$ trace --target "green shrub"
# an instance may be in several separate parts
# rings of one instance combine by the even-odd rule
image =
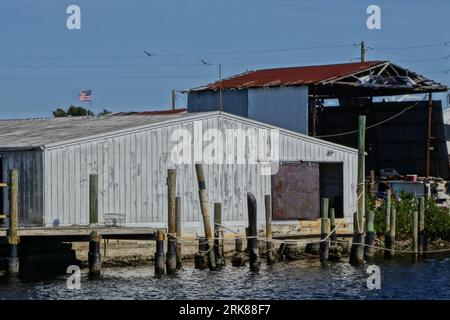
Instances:
[[[433,238],[443,238],[448,239],[450,231],[450,215],[447,209],[438,207],[433,199],[426,198],[425,203],[426,210],[425,215],[425,230],[427,234]]]

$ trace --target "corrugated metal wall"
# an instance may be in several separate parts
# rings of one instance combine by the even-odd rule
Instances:
[[[301,133],[308,134],[308,86],[293,86],[291,87],[276,87],[249,89],[248,96],[248,118],[267,123]]]
[[[193,135],[193,120],[186,120],[182,122],[91,141],[51,148],[45,151],[45,223],[49,225],[87,224],[89,219],[88,208],[88,195],[89,173],[99,173],[99,222],[103,220],[102,213],[119,213],[126,214],[127,225],[166,226],[167,216],[167,197],[166,174],[168,168],[177,168],[177,194],[182,197],[183,228],[200,227],[200,210],[198,202],[198,188],[193,164],[173,165],[171,158],[171,152],[175,142],[171,141],[172,132],[176,129],[185,129]],[[219,201],[223,203],[223,220],[229,225],[245,225],[246,215],[246,192],[253,192],[258,202],[258,219],[264,223],[264,195],[271,192],[271,178],[260,174],[260,165],[211,164],[205,166],[206,182],[212,209],[213,202]],[[356,179],[356,153],[323,142],[315,143],[309,138],[285,132],[280,136],[280,157],[284,160],[297,160],[335,162],[344,162],[344,200],[346,216],[350,216],[355,209]],[[204,131],[211,128],[229,128],[246,130],[255,127],[247,121],[235,117],[214,115],[200,120]],[[226,154],[230,150],[222,150]]]
[[[205,91],[199,92],[193,91],[188,93],[188,102],[187,106],[188,112],[195,112],[218,111],[220,106],[219,91]],[[222,111],[244,117],[247,117],[248,113],[248,91],[245,89],[242,90],[232,89],[230,90],[222,90],[222,104],[223,108]]]
[[[10,172],[13,168],[19,170],[19,220],[20,226],[43,226],[43,220],[43,154],[41,150],[7,151],[0,150],[0,155],[2,158],[2,175],[4,182],[10,182]],[[2,212],[9,212],[9,192],[8,188],[2,188],[3,204]]]

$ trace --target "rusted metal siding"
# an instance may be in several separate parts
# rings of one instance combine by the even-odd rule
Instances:
[[[177,168],[177,195],[182,197],[183,229],[200,228],[201,222],[194,164],[175,165],[171,159],[171,152],[176,142],[171,142],[171,135],[175,129],[184,129],[193,136],[195,117],[178,122],[155,126],[80,142],[74,142],[52,147],[45,150],[45,225],[87,224],[89,219],[88,200],[88,188],[89,174],[94,173],[98,174],[99,204],[99,222],[103,222],[103,213],[119,213],[126,214],[126,225],[155,226],[167,226],[167,195],[166,176],[168,168]],[[261,164],[205,164],[206,185],[208,190],[211,209],[214,202],[222,202],[223,210],[223,220],[226,225],[242,227],[246,225],[246,192],[253,192],[258,202],[258,223],[264,223],[264,195],[271,193],[271,177],[261,175]],[[344,186],[345,208],[346,216],[350,217],[356,206],[356,151],[282,129],[280,139],[280,159],[287,161],[327,161],[344,163],[344,176],[348,177]],[[271,129],[268,125],[226,114],[213,113],[196,119],[201,123],[203,132],[213,128],[243,130],[258,128]],[[249,157],[249,151],[244,156]],[[230,150],[223,150],[224,154]],[[193,147],[192,154],[196,153]]]
[[[291,162],[287,163],[282,163],[277,174],[272,176],[273,220],[314,220],[320,218],[320,196],[319,173],[319,164],[315,162]]]
[[[2,172],[3,180],[9,183],[10,179],[10,170],[15,169],[19,170],[19,226],[43,226],[43,154],[41,150],[24,150],[20,151],[0,150],[0,155],[2,158]],[[2,188],[3,204],[2,212],[9,212],[9,192],[8,188]]]

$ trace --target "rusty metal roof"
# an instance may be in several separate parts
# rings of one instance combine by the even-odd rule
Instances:
[[[365,62],[338,64],[279,68],[258,70],[249,72],[231,77],[205,86],[193,89],[193,91],[202,91],[224,89],[240,89],[261,87],[280,86],[314,85],[324,81],[347,76],[356,73],[361,72],[376,66],[386,63],[386,61],[369,61]]]

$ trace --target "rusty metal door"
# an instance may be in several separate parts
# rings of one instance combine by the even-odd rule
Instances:
[[[273,220],[314,220],[320,218],[320,195],[319,172],[319,164],[314,162],[285,162],[280,164],[279,170],[277,174],[272,176]]]

